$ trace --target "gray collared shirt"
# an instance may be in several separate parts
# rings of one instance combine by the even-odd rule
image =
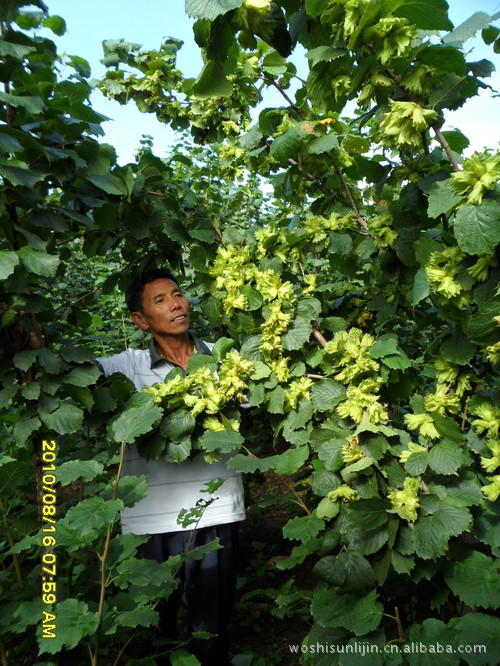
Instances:
[[[127,445],[122,475],[146,476],[148,480],[148,495],[131,508],[126,508],[121,512],[122,533],[154,534],[184,530],[177,522],[177,517],[181,509],[191,509],[203,495],[199,494],[205,483],[218,478],[226,479],[216,494],[217,499],[207,508],[199,524],[199,528],[239,521],[245,518],[243,486],[241,476],[225,466],[226,455],[221,463],[207,464],[201,454],[180,464],[166,462],[163,458],[149,462],[140,456],[135,445]],[[110,357],[97,359],[104,374],[108,376],[119,371],[131,380],[139,392],[144,387],[163,381],[168,373],[177,366],[160,355],[153,340],[147,350],[130,349]],[[194,344],[194,353],[210,354],[213,344],[201,341],[190,331]]]

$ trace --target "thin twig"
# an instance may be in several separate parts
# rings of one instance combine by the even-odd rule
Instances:
[[[359,225],[367,232],[369,231],[368,226],[365,220],[361,216],[358,210],[351,193],[348,185],[339,167],[335,165],[335,170],[342,184],[342,186],[348,198],[356,219]]]
[[[3,499],[0,494],[0,509],[3,515],[3,520],[6,531],[8,542],[10,547],[13,548],[15,544],[11,533],[7,518],[6,510],[4,504]],[[21,590],[24,586],[18,559],[16,553],[12,553],[13,561],[17,579]]]
[[[439,129],[435,127],[433,127],[436,137],[439,142],[445,151],[453,168],[454,172],[459,172],[460,169],[451,149],[448,143],[443,135]]]
[[[99,625],[101,624],[103,612],[106,589],[106,564],[111,538],[113,523],[109,523],[104,550],[101,560],[101,586],[99,606],[98,610],[99,620]],[[121,443],[120,461],[114,486],[112,499],[116,500],[117,493],[124,460],[125,446],[125,442]],[[100,635],[98,631],[97,635],[96,644],[92,661],[92,666],[96,666],[97,664],[100,642]]]
[[[327,344],[326,340],[321,333],[319,329],[319,327],[316,322],[312,322],[313,335],[323,348],[325,348]]]

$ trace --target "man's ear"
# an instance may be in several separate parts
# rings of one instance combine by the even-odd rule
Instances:
[[[131,313],[131,318],[134,324],[140,328],[141,329],[145,331],[149,329],[148,325],[144,319],[142,313],[138,312],[135,312]]]

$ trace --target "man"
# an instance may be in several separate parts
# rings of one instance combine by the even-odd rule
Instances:
[[[217,634],[218,638],[196,641],[193,650],[204,666],[228,664],[226,628],[234,599],[236,575],[237,523],[245,517],[241,476],[227,469],[224,462],[209,465],[201,455],[180,464],[168,463],[162,459],[148,461],[139,455],[136,446],[127,447],[123,475],[147,475],[149,484],[147,497],[131,508],[125,508],[121,515],[122,533],[151,534],[149,541],[139,548],[144,557],[162,562],[170,556],[184,551],[191,533],[176,522],[180,510],[192,508],[201,497],[200,491],[207,482],[217,478],[226,479],[217,492],[217,499],[205,510],[190,547],[204,545],[218,537],[223,548],[209,553],[200,561],[186,561],[183,571],[191,632],[204,631]],[[134,324],[153,335],[148,350],[129,349],[115,356],[97,359],[105,375],[120,372],[127,376],[140,391],[144,386],[164,381],[166,375],[177,366],[186,372],[189,359],[195,353],[210,354],[212,344],[201,341],[189,329],[189,304],[171,273],[163,268],[143,273],[134,280],[127,290],[125,298]],[[168,600],[159,605],[160,621],[159,630],[162,637],[175,638],[176,615],[181,595],[180,588]]]

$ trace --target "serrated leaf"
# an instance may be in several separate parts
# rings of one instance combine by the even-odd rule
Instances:
[[[434,559],[443,555],[447,549],[449,539],[453,536],[457,536],[467,529],[471,521],[471,515],[467,509],[454,507],[441,503],[439,508],[434,514],[420,517],[416,521],[412,534],[416,554],[423,559]]]
[[[448,475],[449,474],[456,474],[457,469],[462,465],[463,461],[462,451],[457,445],[447,441],[442,442],[434,445],[430,451],[428,457],[429,467],[438,474]]]
[[[390,507],[390,503],[386,500],[374,499],[361,499],[356,502],[354,502],[345,507],[346,515],[350,525],[357,530],[365,531],[372,530],[387,524],[389,517],[387,511]]]
[[[201,19],[206,19],[213,21],[219,16],[239,7],[243,4],[243,0],[186,0],[185,5],[185,11],[189,17]]]
[[[0,280],[4,280],[10,275],[14,272],[16,266],[19,265],[19,258],[16,252],[12,251],[0,250]]]
[[[500,242],[500,215],[498,202],[491,199],[484,199],[481,205],[466,205],[461,207],[457,212],[454,226],[455,235],[459,246],[464,252],[474,255],[489,255],[493,253],[496,247]]]
[[[328,556],[321,559],[313,568],[313,573],[330,584],[336,587],[341,587],[343,591],[350,592],[358,591],[370,587],[374,584],[375,580],[372,568],[367,560],[354,550],[343,552],[338,556]]]
[[[345,389],[342,384],[331,379],[327,378],[322,380],[318,380],[313,386],[311,390],[311,401],[315,408],[321,411],[330,411],[345,399]]]
[[[58,466],[57,471],[57,481],[61,483],[64,486],[80,478],[85,482],[91,481],[104,470],[104,466],[99,462],[95,460],[71,460],[65,462]]]
[[[33,115],[41,113],[45,106],[43,100],[38,96],[16,95],[3,92],[0,92],[0,101],[17,108],[24,108],[28,114]]]
[[[288,130],[282,135],[274,139],[270,149],[270,156],[281,163],[285,163],[290,159],[296,159],[298,154],[301,150],[303,138],[310,132],[314,132],[314,125],[305,123],[299,123],[298,125]]]
[[[445,580],[453,592],[466,604],[472,608],[477,607],[496,609],[500,606],[500,564],[495,562],[482,552],[473,551],[463,560],[451,563],[445,576]]]
[[[456,649],[454,645],[451,652],[448,648],[454,644],[454,636],[452,631],[441,621],[433,618],[428,618],[421,624],[414,624],[410,629],[409,640],[416,645],[428,646],[426,653],[422,650],[415,651],[411,658],[411,666],[428,666],[430,662],[430,647],[443,646],[443,650],[439,650],[439,664],[445,666],[457,666],[461,661],[460,657],[456,654]],[[448,649],[444,649],[445,644]]]
[[[495,322],[494,317],[500,313],[500,297],[495,297],[482,304],[478,311],[469,321],[467,332],[469,340],[475,343],[480,344],[495,343],[498,338],[498,327]]]
[[[364,595],[358,593],[344,594],[334,588],[322,588],[314,592],[311,610],[316,621],[327,627],[343,627],[351,631],[357,636],[367,634],[378,626],[384,611],[382,604],[378,601],[376,589]]]
[[[443,214],[445,214],[449,211],[461,201],[461,197],[455,193],[451,186],[451,181],[449,180],[435,182],[432,186],[429,194],[428,205],[428,215],[432,218],[436,218]]]
[[[147,496],[148,486],[148,478],[144,475],[139,476],[125,476],[119,480],[116,499],[121,500],[125,507],[132,507]],[[102,492],[101,497],[106,500],[112,499],[113,495],[113,487],[109,486]]]
[[[430,295],[430,285],[428,281],[427,276],[425,269],[419,269],[415,274],[414,278],[414,282],[412,292],[412,303],[413,307],[414,307],[425,298]]]
[[[213,97],[228,97],[232,95],[233,85],[224,72],[222,64],[214,60],[209,60],[202,71],[192,88],[192,95],[197,99],[209,99]]]
[[[426,30],[450,30],[454,27],[448,16],[448,5],[446,0],[405,0],[393,13],[397,16],[407,18],[409,22],[419,29]]]
[[[114,418],[108,423],[107,432],[113,441],[131,443],[139,436],[145,434],[151,430],[155,422],[159,420],[163,414],[162,410],[157,404],[149,404],[126,409],[123,413]]]
[[[309,450],[307,446],[302,446],[302,447],[289,449],[278,456],[275,465],[272,466],[276,474],[289,476],[298,471],[298,469],[304,465],[308,458]]]
[[[50,639],[42,638],[42,624],[40,624],[37,632],[38,636],[39,648],[40,653],[49,653],[54,654],[61,651],[64,646],[68,649],[73,649],[85,636],[94,635],[100,622],[99,614],[96,612],[89,612],[88,605],[83,601],[74,598],[70,598],[56,605],[54,609],[57,619],[57,630],[54,631],[55,637]]]
[[[476,12],[465,21],[442,38],[443,43],[448,44],[453,44],[455,43],[462,44],[477,33],[480,30],[489,26],[491,18],[486,12]]]
[[[95,384],[101,373],[99,368],[95,365],[74,368],[60,380],[64,383],[66,383],[81,387],[84,387]]]
[[[332,132],[328,133],[330,134],[324,135],[314,139],[307,144],[307,152],[314,154],[320,154],[325,152],[329,152],[333,150],[338,147],[338,139],[336,135]]]
[[[127,196],[128,194],[128,189],[126,184],[122,178],[109,174],[95,175],[87,175],[86,179],[94,185],[108,194],[112,195]]]
[[[217,432],[205,431],[199,441],[202,448],[208,451],[214,451],[218,450],[225,453],[228,453],[240,448],[240,446],[244,443],[244,439],[240,433],[236,432],[224,431]]]
[[[340,469],[344,464],[342,456],[342,447],[345,443],[345,440],[341,438],[332,438],[322,444],[318,451],[318,457],[324,464],[326,469],[334,472]]]
[[[41,422],[39,418],[35,417],[34,418],[22,419],[18,420],[14,428],[14,437],[18,446],[23,447],[29,439],[33,432],[37,431],[41,426]]]
[[[445,339],[441,345],[440,349],[440,353],[444,360],[454,364],[463,365],[470,363],[476,351],[476,346],[470,342],[464,335],[457,334]]]
[[[225,357],[232,349],[234,345],[234,339],[226,337],[220,337],[216,342],[213,347],[211,352],[214,360],[220,363]]]
[[[58,256],[53,255],[40,251],[35,250],[30,246],[23,246],[18,252],[19,259],[28,271],[37,275],[45,277],[50,277],[54,276],[59,265],[60,260]]]
[[[77,531],[83,536],[93,533],[96,530],[101,530],[107,527],[114,522],[119,511],[123,509],[124,505],[121,500],[105,500],[99,496],[95,496],[90,498],[82,500],[75,506],[70,508],[67,512],[65,517],[65,521],[68,527]]]
[[[286,395],[285,391],[281,386],[277,386],[276,388],[269,393],[268,411],[273,414],[284,414],[284,403]]]
[[[302,348],[305,343],[309,340],[312,332],[312,328],[310,323],[308,320],[300,319],[295,319],[292,323],[292,327],[288,329],[282,338],[283,347],[287,350],[298,350]]]
[[[484,613],[469,613],[453,622],[453,631],[456,637],[457,641],[464,645],[480,645],[485,647],[479,651],[475,651],[462,656],[470,666],[483,666],[486,662],[485,656],[489,663],[500,663],[500,619]]]
[[[52,412],[47,412],[40,409],[39,415],[44,424],[50,429],[61,435],[73,433],[81,429],[83,421],[84,414],[82,410],[72,404],[63,402],[57,409]]]
[[[194,417],[188,412],[182,409],[168,415],[163,421],[160,427],[161,434],[174,442],[180,442],[190,435],[194,429],[196,423]]]
[[[300,516],[290,519],[283,528],[283,535],[286,539],[304,541],[307,539],[317,536],[320,531],[324,528],[325,524],[323,520],[312,515],[307,515],[305,516]]]

